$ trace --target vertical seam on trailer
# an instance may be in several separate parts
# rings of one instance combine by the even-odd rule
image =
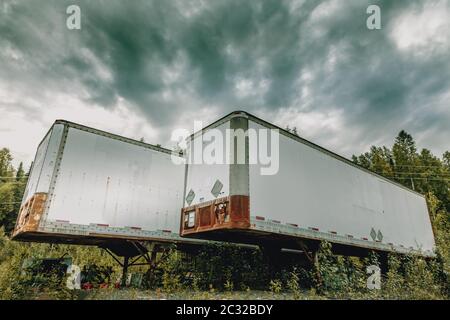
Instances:
[[[29,179],[34,168],[36,160],[37,152],[36,150],[36,154],[33,161],[31,165],[31,167],[29,171],[30,175],[27,180],[27,182],[24,193],[22,197],[21,203],[21,207],[24,203],[25,199],[26,195],[27,197],[29,184],[31,180],[32,179]],[[17,221],[16,222],[17,224]]]
[[[54,126],[49,134],[47,145],[45,151],[44,156],[38,177],[36,183],[36,187],[35,192],[39,185],[41,178],[42,172],[44,168],[44,165],[48,155],[48,151],[51,139],[54,133]]]
[[[185,166],[184,178],[183,185],[182,205],[181,208],[184,208],[185,206],[186,191],[187,187],[188,169],[188,160],[189,159],[185,158],[186,161]],[[181,221],[180,222],[181,224]],[[181,225],[180,226],[181,228]]]
[[[246,143],[246,161],[245,166],[246,164],[247,178],[247,188],[248,204],[248,208],[249,224],[250,222],[251,211],[250,204],[251,201],[250,196],[250,172],[249,174],[250,168],[249,158],[250,140],[248,134],[249,127],[250,125],[250,121],[247,116],[246,121],[247,122],[246,127],[247,127],[245,145]]]
[[[57,155],[53,172],[49,187],[48,197],[47,198],[44,212],[40,221],[39,224],[38,230],[45,225],[48,214],[52,200],[53,196],[54,189],[58,175],[57,173],[59,170],[66,141],[68,134],[69,128],[69,124],[64,124],[64,128],[62,134],[60,143],[58,149]]]
[[[249,123],[248,118],[244,117],[237,117],[237,116],[230,119],[229,120],[230,125],[230,129],[242,129],[245,131],[244,140],[245,156],[244,154],[245,161],[244,165],[246,169],[246,196],[249,196],[250,191],[249,184],[249,154],[248,123]],[[233,142],[235,137],[233,132],[232,134],[232,139],[230,139],[230,143],[232,143],[233,151],[232,150],[233,155],[232,164],[229,165],[229,194],[231,197],[233,188],[232,183],[236,179],[232,179],[234,176],[233,172],[234,172],[235,165],[239,165],[234,163],[235,158],[237,155],[237,143]],[[243,119],[247,122],[244,128],[241,126],[237,128],[231,124],[236,119]],[[230,150],[231,152],[231,145]],[[235,149],[236,147],[236,153]],[[233,194],[234,196],[234,191]]]

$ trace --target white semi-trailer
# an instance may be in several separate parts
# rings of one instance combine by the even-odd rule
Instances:
[[[414,253],[433,257],[434,239],[424,196],[363,168],[340,156],[245,112],[234,112],[189,137],[186,156],[175,155],[169,150],[62,120],[56,121],[38,148],[24,196],[13,236],[17,240],[66,243],[89,244],[111,247],[114,242],[128,243],[134,241],[131,248],[141,241],[156,243],[200,244],[205,240],[217,240],[303,250],[316,247],[320,240],[331,241],[336,250],[348,254],[358,254],[369,249],[387,252]],[[199,152],[211,156],[204,159],[197,156]]]
[[[184,206],[182,213],[181,235],[185,237],[232,241],[257,244],[266,243],[294,249],[310,247],[322,239],[333,243],[335,248],[347,253],[372,250],[384,252],[414,253],[432,257],[435,243],[425,199],[422,195],[355,164],[349,160],[247,113],[238,111],[230,114],[192,135],[187,142],[187,172],[185,184]],[[222,153],[229,163],[222,164],[198,163],[195,153],[208,151],[208,145],[215,141],[211,137],[227,136],[227,129],[247,132],[243,139],[241,133],[224,140]],[[271,164],[272,170],[258,158],[264,135],[268,146],[268,154],[279,165]],[[245,159],[245,163],[237,161],[240,153]],[[279,136],[272,136],[270,132],[278,132]],[[198,146],[204,146],[200,152]]]
[[[125,240],[192,243],[203,242],[195,239],[182,239],[179,234],[180,226],[180,209],[183,203],[183,189],[185,174],[185,166],[174,164],[170,150],[130,139],[62,120],[57,120],[39,145],[29,178],[13,237],[19,240],[100,245],[121,239]],[[180,155],[178,161],[185,161]]]

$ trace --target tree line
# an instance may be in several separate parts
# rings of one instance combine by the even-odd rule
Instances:
[[[13,158],[9,149],[5,148],[0,150],[0,227],[3,227],[5,231],[9,234],[13,231],[18,213],[20,209],[20,206],[25,189],[28,177],[28,173],[25,173],[22,161],[19,165],[17,169],[13,167],[12,162]]]
[[[444,210],[450,213],[450,151],[445,151],[441,159],[433,155],[431,151],[425,148],[418,152],[415,141],[411,135],[403,130],[396,137],[392,148],[372,146],[369,151],[358,156],[353,155],[352,160],[357,164],[401,184],[422,194],[436,197],[439,201],[438,210]]]

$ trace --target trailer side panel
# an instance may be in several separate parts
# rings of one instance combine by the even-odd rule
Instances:
[[[332,157],[318,150],[284,135],[280,135],[280,161],[279,172],[275,175],[260,175],[259,165],[250,165],[250,201],[251,215],[264,217],[267,221],[274,220],[307,229],[340,236],[344,239],[348,238],[350,244],[355,239],[367,239],[376,247],[381,243],[423,251],[432,251],[434,247],[434,240],[427,209],[425,199],[419,195]],[[250,120],[249,128],[262,129],[266,127]]]
[[[28,190],[22,205],[25,217],[30,212],[39,212],[39,219],[34,219],[33,229],[16,228],[14,235],[17,239],[51,242],[61,242],[94,244],[103,239],[112,240],[124,239],[191,242],[200,242],[179,238],[180,210],[183,204],[183,192],[185,169],[184,158],[175,156],[181,164],[174,164],[170,151],[79,125],[60,121],[56,123],[39,148],[28,185]]]

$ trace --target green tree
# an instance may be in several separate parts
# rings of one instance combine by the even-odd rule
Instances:
[[[449,169],[450,171],[450,151],[445,151],[447,152],[444,152],[443,157],[443,161],[444,165],[448,171]]]
[[[11,163],[12,159],[10,152],[7,148],[0,149],[0,226],[5,226],[5,230],[11,213],[14,209],[14,186],[13,182],[14,175],[14,171]]]
[[[27,179],[23,168],[23,164],[21,162],[16,172],[14,169],[12,163],[13,158],[10,152],[7,148],[0,149],[0,226],[3,226],[6,233],[11,233],[14,227],[20,207],[20,205],[25,188]]]
[[[403,130],[402,129],[396,138],[395,142],[392,148],[395,175],[394,179],[400,183],[410,188],[415,189],[415,187],[412,173],[414,172],[415,168],[419,165],[418,162],[415,142],[410,134]]]
[[[5,148],[1,149],[0,150],[0,184],[3,183],[7,182],[14,176],[14,172],[12,164],[11,165],[12,160],[12,156],[10,153],[9,149]]]
[[[5,231],[10,232],[14,226],[13,217],[15,200],[14,183],[2,183],[0,186],[0,227],[4,225]]]
[[[442,160],[435,156],[427,149],[422,149],[418,154],[415,142],[412,136],[403,130],[398,135],[395,140],[392,150],[384,146],[380,147],[372,146],[369,152],[364,153],[358,156],[352,155],[353,162],[384,176],[418,192],[425,194],[431,191],[440,201],[440,206],[450,212],[450,152],[444,153]]]
[[[19,166],[16,172],[16,181],[21,181],[24,177],[25,179],[25,173],[23,168],[23,164],[24,163],[20,162]]]
[[[5,224],[5,231],[8,233],[12,232],[20,209],[21,203],[25,189],[28,177],[25,173],[23,167],[23,163],[21,162],[16,172],[14,188],[14,200],[13,209],[8,216],[8,218]]]

